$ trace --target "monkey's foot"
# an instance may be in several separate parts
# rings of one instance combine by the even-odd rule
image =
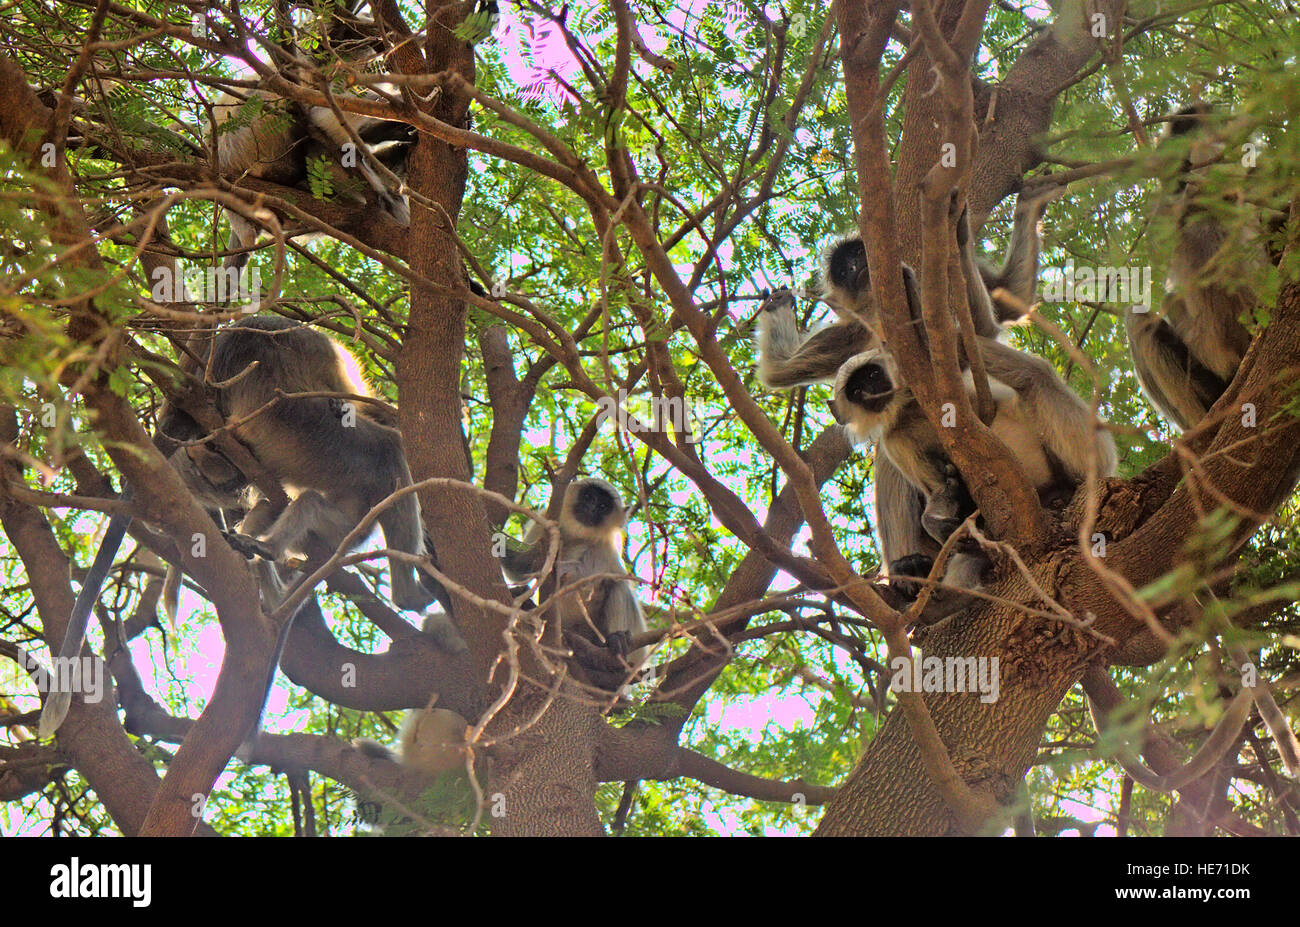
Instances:
[[[890,586],[901,594],[913,599],[918,596],[922,587],[919,583],[909,581],[904,577],[917,577],[922,578],[927,577],[934,562],[932,558],[923,554],[913,554],[896,560],[889,564]]]
[[[565,640],[573,650],[574,661],[582,679],[596,688],[609,693],[617,693],[638,680],[632,671],[625,656],[609,644],[616,634],[608,635],[604,645],[594,643],[581,634],[566,632]],[[618,632],[624,637],[623,646],[629,644],[627,632]]]
[[[244,556],[249,560],[260,559],[274,562],[277,558],[275,552],[264,542],[256,538],[236,532],[228,531],[221,531],[222,535],[231,548]]]

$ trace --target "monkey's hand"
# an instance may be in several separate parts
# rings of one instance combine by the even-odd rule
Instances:
[[[231,548],[250,560],[259,559],[275,562],[277,558],[271,547],[264,542],[256,538],[236,532],[222,530],[222,535]]]
[[[943,488],[928,499],[921,521],[923,527],[929,535],[943,545],[976,508],[959,473],[953,465],[947,464],[945,470],[945,483]]]
[[[922,578],[927,577],[934,562],[930,556],[923,554],[913,554],[898,559],[889,564],[890,586],[901,594],[911,599],[915,599],[919,594],[921,588],[920,584],[908,581],[903,577],[917,577]]]
[[[793,294],[787,289],[780,289],[765,299],[760,308],[757,344],[759,355],[759,378],[766,386],[778,388],[796,384],[790,378],[790,373],[783,368],[798,351],[803,340],[795,314]]]
[[[793,310],[794,300],[792,292],[787,288],[782,287],[769,295],[766,294],[760,309],[766,313],[776,312],[785,309]]]
[[[619,657],[625,659],[630,652],[631,648],[631,634],[627,631],[616,631],[609,633],[606,637],[605,646]]]

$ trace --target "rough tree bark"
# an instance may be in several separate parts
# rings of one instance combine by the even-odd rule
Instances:
[[[954,765],[970,787],[986,787],[1005,804],[1030,764],[1050,714],[1092,660],[1104,664],[1115,653],[1098,634],[1115,639],[1117,649],[1148,630],[1081,557],[1075,536],[1084,505],[1079,498],[1052,529],[1048,545],[1024,558],[1037,586],[1076,617],[1093,614],[1095,634],[994,603],[975,607],[922,638],[925,656],[998,658],[1001,674],[1000,699],[985,705],[972,695],[928,694],[924,699]],[[1000,101],[993,127],[984,133],[970,193],[972,205],[981,216],[1019,184],[1020,171],[1033,163],[1032,139],[1046,129],[1052,102],[1039,88],[1060,86],[1087,60],[1097,41],[1084,37],[1096,11],[1114,18],[1116,5],[1063,4],[1054,28],[1016,64],[1013,99]],[[930,782],[907,722],[898,710],[892,713],[826,811],[818,835],[941,835],[961,832],[951,811]],[[1185,487],[1174,491],[1177,470],[1170,458],[1139,480],[1103,484],[1096,528],[1115,544],[1105,564],[1138,588],[1172,568],[1198,517]],[[1250,465],[1228,464],[1221,456],[1207,460],[1207,479],[1231,501],[1261,515],[1238,525],[1227,558],[1295,487],[1300,457],[1294,442],[1300,429],[1291,417],[1252,433],[1229,418],[1212,440],[1212,448],[1247,442]],[[1280,378],[1262,371],[1291,371],[1300,365],[1300,287],[1287,288],[1270,325],[1253,346],[1239,391],[1271,407],[1281,402]],[[895,188],[900,215],[917,215],[907,204],[920,195],[938,139],[938,104],[923,91],[930,84],[913,78],[904,97],[907,109]],[[1031,608],[1044,604],[1032,584],[1005,564],[988,591],[995,598]],[[949,37],[965,3],[951,0],[943,5],[940,22]],[[905,252],[918,253],[919,227],[916,222],[899,229]],[[871,79],[871,74],[846,62],[846,80]],[[923,52],[912,65],[912,75],[927,74],[930,60]],[[994,820],[988,825],[999,831],[1005,823]]]

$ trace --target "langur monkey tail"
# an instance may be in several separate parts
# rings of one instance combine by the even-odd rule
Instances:
[[[1050,187],[1029,197],[1018,196],[1014,211],[1010,240],[1000,269],[996,269],[975,254],[975,244],[970,227],[968,208],[964,208],[957,222],[957,239],[963,271],[967,281],[967,294],[977,334],[989,338],[995,337],[1004,327],[1022,322],[1028,310],[1036,301],[1041,245],[1041,220],[1047,204],[1062,194],[1064,187]]]
[[[179,603],[179,595],[182,582],[182,572],[173,565],[168,565],[165,575],[160,601],[168,626],[174,629],[176,627]]]

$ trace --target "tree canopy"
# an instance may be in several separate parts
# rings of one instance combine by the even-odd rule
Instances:
[[[407,831],[447,834],[958,834],[1300,834],[1296,494],[1300,465],[1300,292],[1296,243],[1300,26],[1290,4],[1167,0],[722,2],[361,3],[378,49],[361,56],[338,39],[345,3],[12,1],[0,18],[0,528],[0,826],[6,834],[373,834],[377,806],[398,807]],[[1041,507],[1013,456],[977,421],[950,452],[981,510],[979,533],[994,565],[978,596],[931,625],[881,576],[871,447],[852,447],[829,406],[829,385],[767,390],[756,377],[755,331],[768,290],[791,287],[802,326],[829,322],[819,255],[841,235],[863,236],[888,343],[930,415],[956,394],[960,333],[928,322],[965,306],[947,272],[960,205],[992,263],[1010,241],[1016,201],[1047,193],[1038,306],[1005,340],[1047,361],[1094,410],[1120,451],[1117,477],[1092,476],[1065,507]],[[397,426],[465,652],[439,647],[391,602],[381,542],[309,574],[251,762],[231,758],[260,708],[261,683],[287,616],[259,603],[259,583],[152,440],[164,401],[215,408],[190,337],[252,310],[306,323],[349,349]],[[1249,265],[1244,232],[1206,264],[1204,280],[1252,277],[1251,349],[1225,397],[1201,426],[1180,435],[1144,398],[1132,368],[1122,300],[1087,282],[1122,269],[1159,305],[1179,228],[1166,207],[1189,148],[1164,137],[1170,112],[1211,102],[1217,152],[1198,197],[1233,232],[1264,227],[1271,261]],[[654,675],[616,696],[591,685],[497,564],[579,474],[609,479],[630,510],[623,556],[647,619]],[[217,140],[325,107],[413,126],[417,140],[395,185],[411,204],[407,226],[378,207],[366,186],[309,151],[297,184],[216,170]],[[78,698],[55,739],[37,737],[39,662],[49,664],[111,513],[135,518],[96,604],[88,651],[105,661],[103,699]],[[402,710],[425,708],[433,695],[470,724],[468,762],[432,784],[352,741],[395,742]],[[992,660],[997,694],[897,691],[898,660],[912,657],[920,681],[928,659]],[[230,213],[265,229],[242,278],[226,273]],[[917,269],[930,342],[909,346],[899,261]],[[185,575],[176,624],[159,608],[170,562]],[[222,125],[214,106],[262,92]],[[249,280],[234,301],[213,292]]]

